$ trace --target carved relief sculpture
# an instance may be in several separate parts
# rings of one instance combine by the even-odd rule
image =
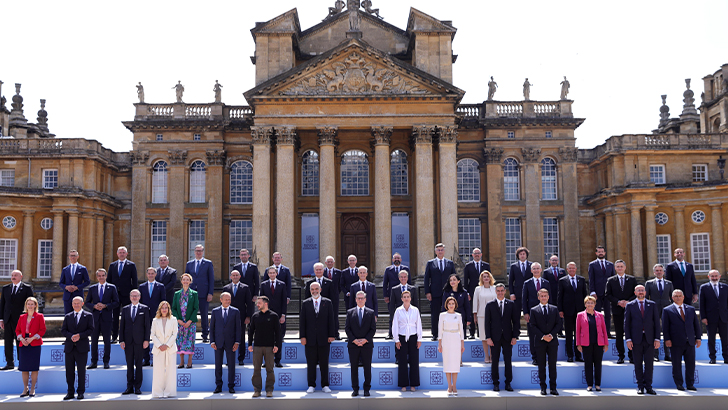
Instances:
[[[372,6],[372,1],[370,0],[363,0],[361,4],[367,13],[377,15],[375,16],[381,19],[382,18],[379,14],[379,9],[373,9]]]
[[[212,150],[210,151],[206,151],[206,156],[208,161],[208,165],[223,165],[225,162],[226,152],[223,150]]]
[[[334,7],[329,7],[329,13],[327,17],[328,18],[333,16],[339,13],[343,10],[345,6],[345,2],[342,0],[337,0]]]
[[[559,148],[559,154],[563,162],[576,162],[578,154],[578,148],[574,148],[567,147],[563,148]]]
[[[130,158],[133,166],[134,165],[146,165],[147,161],[149,157],[149,152],[147,151],[131,151],[130,154]]]
[[[435,132],[435,126],[423,125],[418,126],[414,126],[412,134],[412,140],[415,144],[422,143],[432,143],[432,138]]]
[[[537,149],[529,148],[523,148],[521,149],[524,162],[536,162],[540,156],[541,150]]]
[[[168,151],[168,156],[171,165],[184,165],[187,157],[187,151],[181,150],[172,150]]]
[[[484,148],[483,152],[487,163],[491,163],[492,164],[496,163],[500,163],[502,157],[504,152],[503,148]]]
[[[440,128],[440,135],[439,139],[440,143],[453,143],[457,142],[458,130],[458,126],[452,125],[454,126],[448,126]]]
[[[251,138],[253,144],[270,144],[270,139],[272,135],[273,131],[273,127],[251,127]]]

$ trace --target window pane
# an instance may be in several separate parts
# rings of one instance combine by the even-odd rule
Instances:
[[[151,244],[151,262],[150,266],[159,267],[158,260],[159,256],[166,253],[167,227],[167,221],[152,221]]]
[[[44,170],[43,179],[43,185],[44,189],[52,189],[58,186],[58,170],[53,169],[49,170]]]
[[[230,204],[252,204],[253,196],[253,167],[251,163],[247,161],[238,161],[233,163],[230,170]]]
[[[341,167],[341,196],[369,196],[369,164],[365,153],[357,150],[346,151],[342,156]]]
[[[464,263],[469,262],[472,258],[472,248],[481,248],[481,226],[479,218],[462,218],[458,220],[458,238],[459,254]]]
[[[315,151],[309,150],[302,156],[302,196],[319,196],[319,156]]]
[[[506,254],[506,268],[516,261],[515,251],[521,246],[521,228],[520,219],[516,218],[506,218],[505,223]]]
[[[52,248],[53,240],[39,240],[38,247],[38,278],[50,278],[52,270]]]
[[[160,161],[154,164],[152,176],[152,203],[167,203],[168,172],[167,162]]]
[[[550,257],[554,255],[559,255],[559,239],[558,222],[557,218],[544,218],[543,221],[544,255],[544,266],[548,266]]]
[[[692,178],[693,182],[703,182],[708,180],[707,165],[703,164],[692,164]]]
[[[652,183],[659,184],[665,184],[664,165],[650,165],[649,169],[650,171],[650,179]]]
[[[204,246],[205,242],[205,221],[190,221],[189,234],[189,260],[194,259],[194,252],[195,246],[199,244]]]
[[[9,170],[8,169],[4,170],[0,170],[0,186],[12,187],[14,186],[15,170],[13,169]]]
[[[408,167],[407,154],[401,150],[396,150],[391,154],[390,165],[390,177],[391,195],[408,195]]]
[[[698,233],[696,234],[691,234],[692,256],[693,258],[692,262],[694,266],[694,270],[697,272],[705,272],[709,271],[711,267],[709,233]]]
[[[205,164],[201,161],[195,161],[190,168],[190,196],[189,203],[205,203],[205,187],[206,169]]]
[[[671,253],[671,239],[670,235],[657,235],[656,240],[658,263],[659,263],[666,267],[671,261],[672,254]]]
[[[557,174],[556,165],[553,159],[549,158],[544,158],[541,163],[541,173],[542,195],[542,200],[557,200]]]
[[[239,262],[239,253],[242,248],[248,249],[252,256],[253,251],[252,224],[252,220],[231,220],[229,227],[229,270],[231,270],[235,264]]]
[[[17,240],[13,239],[0,239],[0,278],[10,278],[11,272],[17,268]]]
[[[464,159],[457,162],[457,184],[458,202],[476,202],[480,201],[480,179],[478,167],[478,163],[471,159]]]
[[[507,158],[504,162],[504,200],[513,200],[515,201],[520,200],[520,187],[519,166],[516,160],[512,158]]]

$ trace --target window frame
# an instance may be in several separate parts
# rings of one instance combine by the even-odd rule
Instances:
[[[195,160],[190,164],[189,171],[189,203],[206,203],[206,171],[207,165],[201,160]]]
[[[649,171],[650,181],[656,185],[662,185],[666,184],[665,164],[649,164]]]
[[[38,239],[37,266],[37,278],[42,279],[50,279],[52,276],[53,268],[52,264],[53,256],[53,239]],[[42,258],[47,255],[47,259]]]
[[[341,196],[354,197],[370,195],[370,177],[368,156],[364,151],[356,149],[346,151],[342,155],[340,165],[340,192]]]
[[[480,181],[480,176],[479,163],[475,160],[471,158],[463,158],[456,163],[457,182],[457,201],[460,203],[474,203],[481,202]],[[468,167],[467,176],[465,173],[464,167]],[[474,175],[469,175],[471,171]]]
[[[17,269],[18,263],[18,239],[8,238],[0,238],[0,278],[5,279],[10,279],[12,271]],[[12,244],[12,249],[8,252],[15,252],[11,255],[6,255],[6,251],[4,247]],[[7,272],[4,272],[4,269],[7,264]]]
[[[510,157],[504,160],[503,165],[503,187],[504,201],[521,201],[520,190],[520,165],[517,159]],[[515,191],[515,196],[513,197],[509,196],[509,186],[511,187],[511,191]],[[508,175],[508,172],[515,175]],[[514,167],[514,169],[509,169],[509,167]]]
[[[712,257],[711,256],[711,252],[710,233],[706,232],[690,233],[691,258],[695,273],[702,272],[708,272],[711,268]],[[706,246],[707,251],[696,250],[696,240],[697,236],[704,236],[704,242],[701,244],[697,244],[699,247]],[[702,257],[707,253],[706,262],[697,260],[698,257]]]
[[[238,160],[231,164],[229,175],[229,203],[247,205],[253,203],[253,166],[252,162],[245,160]]]
[[[43,184],[43,189],[53,189],[58,187],[59,172],[57,168],[50,168],[46,169],[43,169],[43,176],[42,180]],[[55,175],[48,175],[51,173],[55,173]],[[51,184],[48,183],[50,180]]]

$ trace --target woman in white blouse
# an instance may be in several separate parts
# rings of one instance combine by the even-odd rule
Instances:
[[[164,398],[176,396],[176,389],[177,385],[176,374],[176,360],[177,348],[176,341],[178,330],[177,322],[176,318],[172,316],[170,303],[166,301],[162,301],[159,306],[156,315],[151,324],[151,337],[153,344],[152,355],[153,353],[153,373],[152,398]]]
[[[496,294],[493,277],[489,271],[485,270],[480,274],[479,281],[479,286],[477,286],[474,292],[472,305],[474,318],[478,326],[479,336],[482,341],[485,361],[485,363],[491,363],[490,349],[487,345],[486,339],[484,322],[485,318],[485,307],[488,302],[496,299]]]
[[[420,384],[419,371],[419,351],[422,341],[422,326],[420,313],[417,307],[411,305],[411,292],[407,290],[402,293],[401,298],[403,305],[397,308],[394,314],[392,325],[392,333],[397,337],[395,345],[397,350],[398,370],[398,385],[404,393],[408,385],[413,393]]]

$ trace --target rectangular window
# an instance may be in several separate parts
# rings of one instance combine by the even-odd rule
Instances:
[[[201,134],[194,134],[193,136],[193,140],[196,141],[200,141],[201,139]]]
[[[11,187],[15,186],[14,185],[15,171],[14,169],[2,169],[4,170],[0,170],[0,186]]]
[[[692,164],[692,182],[701,182],[708,181],[708,168],[707,164]]]
[[[465,263],[469,262],[472,256],[472,248],[481,247],[481,226],[480,219],[476,218],[460,218],[458,221],[458,236],[459,254],[463,261]]]
[[[668,233],[663,235],[656,235],[657,258],[657,263],[662,264],[665,268],[671,261],[672,254],[671,247],[671,237]]]
[[[193,259],[195,258],[194,253],[195,247],[199,244],[204,246],[205,242],[205,221],[195,220],[190,221],[189,230],[189,260]]]
[[[151,260],[150,266],[159,267],[158,260],[160,255],[166,254],[167,228],[167,221],[152,221],[151,232]]]
[[[545,138],[552,138],[552,131],[546,131],[545,134]]]
[[[0,239],[0,278],[10,278],[11,272],[17,268],[17,239]]]
[[[544,218],[543,221],[544,261],[544,266],[548,266],[550,257],[554,255],[559,255],[559,239],[558,218]]]
[[[252,255],[253,249],[252,220],[231,220],[229,227],[229,270],[231,270],[235,264],[239,262],[239,254],[241,249],[248,249]]]
[[[666,184],[665,175],[665,169],[664,165],[650,165],[649,169],[651,182],[658,184]]]
[[[38,242],[37,277],[40,278],[51,278],[52,268],[52,254],[53,240],[39,240]]]
[[[711,269],[710,246],[709,233],[696,233],[691,235],[691,241],[692,261],[695,272],[707,272]]]
[[[58,186],[58,169],[44,169],[43,172],[43,189],[52,189]]]
[[[507,131],[507,138],[512,139],[516,138],[515,137],[515,132],[513,131]]]
[[[163,139],[163,134],[156,134],[156,141],[162,141]]]
[[[516,218],[505,218],[505,223],[506,256],[506,268],[516,261],[515,250],[522,246],[521,235],[521,228],[520,219]]]

